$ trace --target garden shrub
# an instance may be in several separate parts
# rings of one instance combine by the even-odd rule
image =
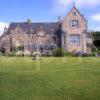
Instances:
[[[72,56],[72,53],[67,51],[65,51],[65,55],[68,57]]]
[[[3,56],[4,54],[0,52],[0,56]]]
[[[65,52],[64,49],[60,48],[58,48],[54,50],[53,53],[55,57],[61,57],[65,56]]]

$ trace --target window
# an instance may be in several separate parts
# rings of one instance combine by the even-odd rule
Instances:
[[[43,44],[43,40],[40,40],[39,43],[42,44]]]
[[[80,35],[76,34],[74,34],[70,36],[70,39],[71,45],[79,45],[80,43]]]
[[[54,37],[54,42],[56,42],[56,37]]]
[[[31,41],[30,39],[29,44],[32,44],[32,40]]]
[[[74,28],[78,28],[78,21],[76,20],[72,20],[71,23],[71,27]]]
[[[19,41],[16,41],[16,46],[19,46]]]
[[[12,46],[11,48],[10,46],[10,52],[14,51],[13,50]]]
[[[64,44],[66,44],[66,35],[64,35]]]

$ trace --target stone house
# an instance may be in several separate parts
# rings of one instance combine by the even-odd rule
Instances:
[[[82,51],[86,53],[91,53],[91,48],[92,40],[91,35],[92,34],[88,33],[87,25],[87,21],[84,17],[77,9],[74,4],[71,10],[63,20],[62,21],[60,17],[58,17],[58,22],[40,23],[31,23],[33,22],[29,19],[28,18],[27,22],[14,22],[10,24],[8,28],[5,27],[4,29],[4,33],[3,34],[0,38],[0,49],[5,53],[9,53],[15,51],[15,49],[19,47],[23,47],[23,50],[26,52],[33,52],[37,50],[44,54],[47,53],[52,53],[52,49],[53,50],[56,48],[62,48],[66,50],[66,51],[73,52],[78,52]]]

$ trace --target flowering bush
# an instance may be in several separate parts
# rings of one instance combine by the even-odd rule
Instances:
[[[28,51],[24,51],[24,55],[27,56],[31,56],[31,53]]]
[[[37,52],[33,52],[32,56],[33,54],[33,56],[40,55],[40,52],[38,50]]]
[[[24,56],[24,52],[20,51],[17,51],[16,54],[16,56]]]

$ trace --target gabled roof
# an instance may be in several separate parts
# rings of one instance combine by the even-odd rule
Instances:
[[[64,19],[73,11],[74,8],[84,20],[87,21],[85,18],[76,7],[75,4],[74,4],[72,8]]]
[[[42,28],[43,31],[46,31],[46,33],[51,33],[52,29],[54,32],[57,31],[59,28],[59,23],[58,22],[52,23],[33,23],[24,22],[20,23],[11,23],[8,29],[8,33],[12,31],[10,30],[14,30],[18,27],[20,27],[21,30],[23,30],[23,32],[30,33],[30,30],[32,33],[36,33],[37,32]]]

